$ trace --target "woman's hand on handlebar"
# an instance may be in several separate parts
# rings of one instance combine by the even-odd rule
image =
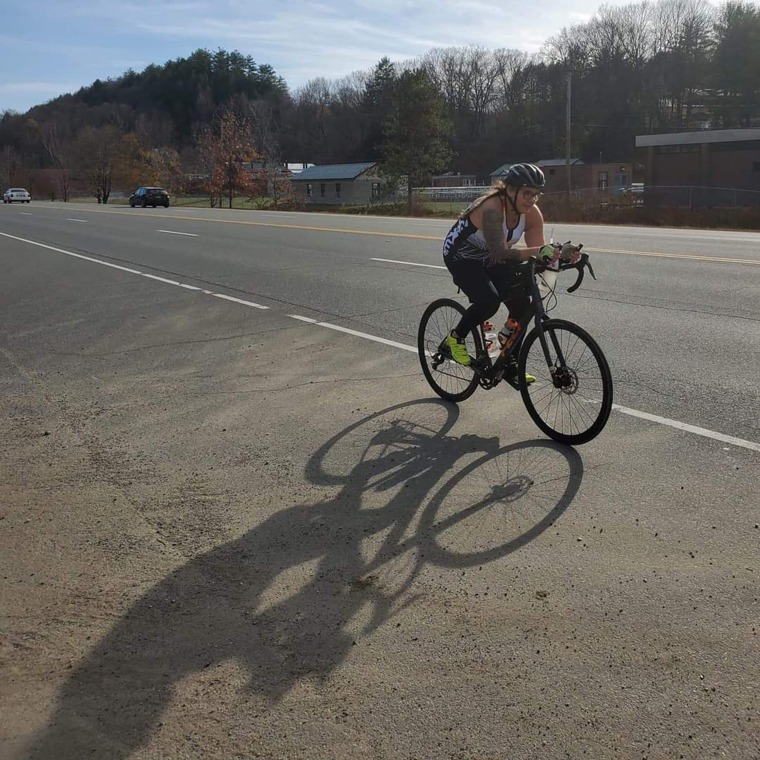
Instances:
[[[582,255],[581,252],[583,245],[581,244],[576,245],[569,241],[564,243],[559,250],[559,257],[564,262],[568,262],[571,264],[575,264],[580,260]]]
[[[540,247],[537,258],[545,264],[546,268],[557,269],[559,264],[568,265],[575,265],[581,258],[581,254],[582,244],[575,245],[569,241],[563,244],[553,243],[544,245]]]

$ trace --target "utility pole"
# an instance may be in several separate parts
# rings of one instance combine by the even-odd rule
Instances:
[[[571,178],[571,103],[572,81],[572,72],[568,69],[567,79],[566,114],[566,165],[567,187],[567,200],[569,205],[572,185]]]

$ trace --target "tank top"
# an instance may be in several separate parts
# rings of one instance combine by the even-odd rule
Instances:
[[[448,263],[463,260],[477,260],[484,264],[489,258],[490,252],[482,232],[472,221],[470,215],[481,199],[477,200],[466,209],[452,227],[444,240],[443,249],[443,260]],[[502,196],[503,226],[504,238],[515,245],[521,238],[525,228],[525,216],[521,214],[515,227],[509,229],[507,222],[506,205]]]

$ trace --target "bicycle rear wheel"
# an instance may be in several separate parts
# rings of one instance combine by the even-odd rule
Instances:
[[[432,389],[443,399],[454,402],[460,402],[470,397],[478,387],[478,377],[472,367],[459,364],[451,358],[446,348],[444,341],[460,320],[465,311],[461,304],[451,299],[439,299],[430,304],[422,315],[418,331],[418,352],[423,372]],[[480,355],[481,343],[479,334],[474,330],[466,338],[466,344],[470,355],[474,357]]]
[[[573,445],[586,443],[598,435],[606,424],[612,407],[613,391],[612,377],[606,358],[598,345],[586,331],[573,323],[553,318],[544,322],[543,327],[549,349],[551,364],[547,365],[537,329],[533,329],[525,338],[520,354],[518,376],[524,378],[526,373],[534,375],[537,380],[529,385],[522,381],[520,387],[522,398],[528,412],[538,427],[550,437],[562,443]]]

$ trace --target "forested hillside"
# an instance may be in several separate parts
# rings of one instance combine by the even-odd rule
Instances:
[[[660,0],[612,8],[603,6],[589,22],[566,29],[547,40],[540,55],[530,55],[515,49],[489,50],[477,47],[433,49],[420,58],[395,65],[384,58],[373,68],[339,80],[313,79],[293,92],[271,67],[239,52],[197,50],[192,55],[86,87],[20,114],[5,112],[0,119],[0,184],[26,183],[29,176],[46,192],[65,198],[73,185],[106,197],[111,189],[148,181],[177,186],[191,177],[217,176],[217,189],[232,185],[235,162],[256,161],[273,166],[282,161],[321,163],[398,158],[399,114],[403,113],[413,132],[415,115],[400,100],[410,72],[420,87],[420,76],[441,106],[434,108],[436,125],[424,124],[446,143],[436,148],[436,168],[483,176],[504,162],[565,156],[567,81],[572,74],[572,154],[587,160],[632,161],[636,134],[687,129],[760,126],[760,10],[756,4],[731,1],[717,7],[702,0]],[[218,155],[224,134],[228,137],[227,155]],[[231,140],[232,124],[238,132]]]

